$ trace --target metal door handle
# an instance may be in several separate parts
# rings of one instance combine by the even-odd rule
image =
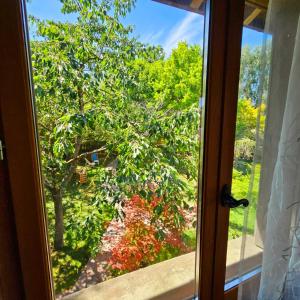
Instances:
[[[249,201],[247,199],[243,199],[237,200],[231,195],[231,189],[229,185],[225,185],[222,190],[221,201],[221,202],[224,207],[235,208],[241,206],[247,207],[249,205]]]

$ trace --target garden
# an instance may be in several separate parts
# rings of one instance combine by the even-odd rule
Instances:
[[[40,19],[31,15],[29,24],[34,30],[34,36],[31,41],[32,62],[42,167],[55,291],[61,296],[96,283],[196,250],[197,187],[201,141],[200,134],[203,130],[201,120],[204,107],[198,107],[202,89],[202,48],[198,45],[190,45],[182,40],[168,57],[162,47],[142,43],[134,35],[134,28],[123,25],[122,20],[134,7],[134,0],[109,0],[104,1],[86,0],[62,0],[62,13],[78,15],[75,23]],[[260,153],[256,148],[258,112],[264,114],[264,107],[260,106],[255,89],[259,81],[259,48],[244,47],[243,53],[233,176],[233,194],[239,198],[246,197],[253,170],[254,153]],[[231,212],[229,238],[236,238],[242,235],[244,212],[238,209]],[[249,233],[254,233],[255,203],[249,210]],[[258,189],[260,165],[256,163],[253,193],[254,200]],[[261,118],[261,133],[265,119]]]

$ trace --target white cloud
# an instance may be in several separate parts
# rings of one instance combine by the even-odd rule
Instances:
[[[162,29],[157,32],[153,32],[149,33],[144,36],[142,36],[141,41],[143,43],[155,44],[159,43],[160,38],[162,37],[165,32],[165,29]]]
[[[193,42],[196,37],[199,36],[199,41],[196,42],[201,43],[203,32],[203,18],[197,14],[193,13],[188,13],[184,19],[173,27],[170,33],[164,42],[163,47],[168,57],[170,55],[173,48],[175,48],[180,41],[185,41],[189,43]]]

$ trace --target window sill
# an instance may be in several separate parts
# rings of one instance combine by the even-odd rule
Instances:
[[[139,270],[123,275],[87,288],[68,296],[64,297],[63,300],[104,300],[108,299],[112,300],[116,299],[129,300],[135,299],[176,300],[189,299],[194,296],[195,286],[195,252],[192,252]],[[241,242],[241,238],[228,241],[228,262],[226,278],[232,278],[238,274],[240,257]],[[248,257],[246,258],[243,266],[249,267],[255,267],[260,261],[262,251],[260,247],[255,246],[253,237],[247,237],[247,251]]]

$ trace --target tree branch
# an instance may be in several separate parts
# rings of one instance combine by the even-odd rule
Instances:
[[[82,141],[81,137],[76,139],[75,148],[73,159],[70,160],[70,165],[69,170],[65,176],[64,177],[61,184],[65,186],[69,184],[70,180],[71,180],[76,167],[76,163],[75,165],[76,159],[79,155],[80,150],[81,146],[81,141]]]
[[[87,152],[81,154],[76,157],[73,158],[67,161],[66,163],[71,163],[86,156],[96,153],[98,153],[106,150],[106,147],[103,146],[103,147]]]

